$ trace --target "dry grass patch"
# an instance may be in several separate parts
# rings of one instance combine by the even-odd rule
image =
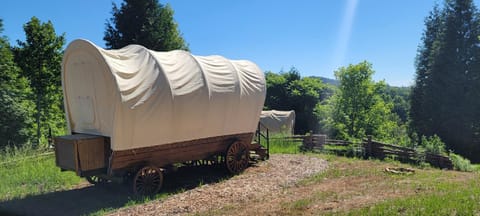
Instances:
[[[302,215],[347,214],[389,201],[418,196],[439,193],[450,193],[442,189],[453,187],[450,185],[461,185],[473,181],[479,177],[477,173],[468,173],[452,171],[444,171],[430,168],[424,169],[415,168],[415,175],[398,175],[384,172],[386,167],[410,167],[409,165],[392,162],[385,162],[373,160],[367,160],[353,159],[328,155],[321,155],[321,157],[329,161],[329,167],[327,171],[306,179],[291,187],[283,189],[281,195],[271,195],[267,194],[263,197],[246,203],[238,203],[233,209],[231,206],[223,211],[216,211],[215,215]]]

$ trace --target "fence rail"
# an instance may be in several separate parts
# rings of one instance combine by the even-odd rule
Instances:
[[[14,164],[24,160],[28,160],[30,159],[46,157],[47,156],[52,155],[55,153],[52,151],[48,152],[46,152],[34,155],[22,157],[18,158],[20,159],[10,160],[4,161],[0,163],[0,166],[4,166]]]
[[[448,156],[419,152],[412,148],[379,142],[372,140],[370,136],[361,142],[354,142],[342,140],[327,139],[325,135],[315,134],[310,135],[297,135],[279,138],[275,139],[282,139],[286,142],[302,142],[301,150],[306,151],[328,151],[346,155],[357,156],[362,156],[365,158],[379,158],[377,159],[393,158],[402,162],[413,163],[418,163],[422,161],[430,163],[433,166],[445,169],[453,169],[453,163]]]
[[[418,152],[414,149],[390,144],[387,144],[372,140],[370,136],[368,139],[363,142],[365,149],[365,157],[371,157],[376,158],[383,159],[387,157],[392,157],[403,162],[413,163],[417,163],[421,161],[429,162],[432,166],[438,167],[444,169],[453,169],[453,164],[449,157],[443,155],[439,155],[430,153],[426,153]]]

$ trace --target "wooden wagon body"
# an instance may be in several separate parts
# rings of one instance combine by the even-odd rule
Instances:
[[[78,134],[55,137],[56,151],[56,164],[64,170],[75,171],[80,177],[85,177],[96,175],[123,176],[127,172],[133,172],[139,168],[148,165],[152,165],[158,167],[164,167],[172,164],[203,160],[221,160],[225,156],[228,149],[233,143],[240,142],[250,151],[258,150],[258,144],[252,143],[253,133],[246,133],[242,134],[238,134],[219,136],[154,146],[120,151],[111,151],[109,139],[110,138],[96,135]]]
[[[55,138],[57,165],[63,169],[75,171],[79,176],[112,176],[135,172],[139,175],[151,172],[155,173],[160,172],[162,167],[177,163],[186,163],[197,160],[226,161],[230,171],[236,172],[246,168],[235,163],[229,165],[227,161],[239,162],[248,159],[248,151],[261,148],[258,144],[252,143],[265,97],[265,81],[263,73],[254,63],[243,60],[229,60],[219,56],[195,56],[185,51],[155,52],[138,45],[131,45],[118,50],[105,50],[85,40],[75,40],[66,49],[62,65],[62,82],[67,121],[70,134]],[[151,171],[145,170],[141,167],[150,167]],[[229,152],[234,155],[229,158]]]

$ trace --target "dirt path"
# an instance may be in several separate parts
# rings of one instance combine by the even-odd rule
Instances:
[[[260,163],[255,167],[250,168],[240,175],[231,178],[214,184],[207,184],[189,191],[171,196],[164,200],[159,200],[144,204],[122,209],[112,213],[111,215],[181,215],[202,212],[214,212],[218,209],[230,205],[234,206],[260,199],[266,195],[273,196],[278,196],[282,194],[285,188],[289,188],[301,180],[314,174],[321,172],[326,169],[327,165],[326,161],[318,158],[302,155],[273,155],[268,161]]]

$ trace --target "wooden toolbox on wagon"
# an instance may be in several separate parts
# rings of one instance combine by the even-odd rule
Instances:
[[[73,135],[69,135],[57,137],[55,139],[55,146],[56,164],[63,170],[75,171],[80,176],[93,172],[104,171],[108,165],[109,145],[106,138],[102,136],[83,134],[75,134]]]

